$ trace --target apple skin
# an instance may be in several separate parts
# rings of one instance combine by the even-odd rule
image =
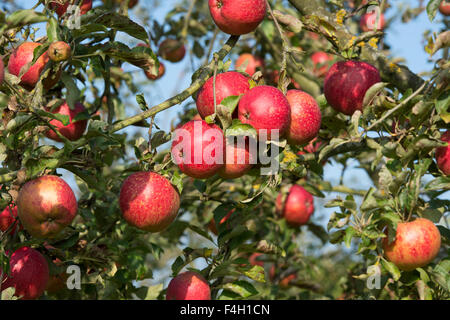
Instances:
[[[313,64],[313,68],[314,74],[318,76],[319,77],[321,77],[326,74],[329,68],[326,64],[328,61],[332,61],[333,60],[333,56],[328,54],[327,53],[322,51],[318,51],[311,55],[311,59]],[[318,66],[321,65],[320,67]]]
[[[438,168],[447,176],[450,176],[450,131],[448,130],[442,135],[441,140],[446,142],[449,144],[446,146],[440,147],[436,149],[435,155]]]
[[[375,29],[375,25],[377,22],[377,14],[374,10],[373,12],[369,12],[363,15],[360,20],[360,27],[363,32],[366,32],[371,31]],[[377,30],[379,31],[384,29],[385,25],[385,21],[384,14],[380,14],[379,23],[378,21]]]
[[[302,187],[298,185],[294,185],[290,188],[283,205],[282,200],[282,193],[279,194],[276,200],[276,208],[278,212],[282,215],[288,224],[292,227],[298,227],[306,224],[309,220],[314,211],[314,200],[312,195]]]
[[[218,230],[216,226],[216,224],[214,218],[212,218],[208,226],[209,230],[216,235],[218,235]],[[233,212],[235,212],[235,208],[234,208],[228,212],[227,215],[222,218],[220,222],[220,225],[224,224],[230,217]]]
[[[191,120],[176,130],[172,145],[172,157],[174,161],[179,167],[181,171],[192,178],[201,179],[209,178],[215,175],[223,167],[226,143],[222,129],[214,124],[209,124],[202,120]],[[190,145],[190,159],[184,159],[180,149],[187,149]],[[200,151],[201,158],[195,160],[195,150]],[[183,133],[188,134],[187,141],[183,141]],[[209,132],[216,134],[218,139],[214,136],[208,136]],[[205,159],[205,156],[210,156],[215,159]],[[211,152],[205,154],[205,149],[207,149]],[[208,160],[212,160],[211,163],[207,163]]]
[[[55,62],[59,62],[68,60],[71,56],[71,49],[70,45],[63,41],[57,41],[52,43],[49,47],[48,52],[49,59]]]
[[[11,225],[15,223],[15,225],[11,228],[10,233],[13,234],[15,233],[18,224],[20,225],[20,222],[14,223],[16,222],[16,218],[18,214],[17,206],[14,204],[10,204],[10,205],[6,207],[3,211],[0,212],[0,231],[5,232]],[[21,230],[23,229],[21,225],[19,228]]]
[[[443,15],[448,16],[450,15],[450,2],[444,0],[440,2],[439,10]]]
[[[336,110],[347,115],[351,115],[357,110],[362,110],[363,106],[362,105],[365,94],[370,87],[376,83],[381,82],[380,74],[377,68],[365,62],[348,60],[335,63],[328,72],[324,80],[324,94],[329,104]]]
[[[75,1],[67,0],[65,4],[63,5],[59,4],[55,2],[50,2],[50,8],[55,10],[58,16],[59,17],[60,17],[65,14],[68,8],[71,3],[73,4],[76,3]],[[83,0],[81,5],[80,8],[80,14],[83,15],[87,13],[88,11],[92,9],[92,0]]]
[[[235,179],[241,177],[247,173],[252,168],[253,164],[253,158],[249,151],[249,148],[247,142],[244,146],[240,146],[237,142],[235,143],[226,143],[224,166],[220,169],[218,173],[221,178],[226,179]],[[226,158],[229,154],[230,159]]]
[[[40,43],[32,42],[24,42],[11,54],[8,65],[8,70],[12,75],[19,76],[21,68],[24,67],[33,60],[33,56],[35,48],[42,45]],[[28,70],[27,72],[22,75],[20,85],[28,90],[32,90],[38,82],[46,64],[48,63],[49,59],[48,52],[44,52]],[[58,82],[60,77],[60,72],[43,80],[44,89],[48,90]]]
[[[410,222],[398,223],[397,227],[395,240],[389,244],[388,241],[388,237],[383,238],[382,244],[386,258],[397,266],[400,270],[409,271],[421,267],[423,267],[430,263],[438,254],[441,244],[441,236],[439,231],[432,221],[424,218],[419,218]]]
[[[181,61],[184,57],[186,52],[186,49],[184,45],[181,41],[174,39],[165,39],[159,46],[159,54],[162,58],[171,62],[177,62]]]
[[[216,93],[216,104],[219,105],[223,100],[229,96],[238,96],[247,92],[250,88],[248,78],[238,72],[232,71],[221,73],[216,75],[216,81],[215,85]],[[213,87],[214,77],[210,77],[199,91],[196,101],[197,110],[203,119],[214,113],[214,96]]]
[[[235,63],[235,68],[238,69],[242,64],[247,63],[244,71],[251,76],[253,76],[257,70],[257,68],[262,68],[264,65],[264,60],[249,53],[242,53],[238,58]]]
[[[51,175],[46,175],[27,182],[20,190],[17,201],[18,215],[23,226],[26,231],[36,238],[42,238],[51,239],[55,237],[67,226],[72,222],[76,215],[78,207],[76,198],[71,188],[64,180],[57,176]]]
[[[69,140],[74,141],[78,140],[83,134],[87,126],[88,120],[80,120],[73,123],[73,119],[80,113],[84,112],[86,109],[83,104],[79,103],[75,103],[75,109],[71,110],[66,101],[55,110],[51,112],[55,114],[69,115],[70,123],[66,126],[63,125],[61,121],[54,119],[51,120],[50,123],[57,128],[60,133]],[[55,132],[51,128],[46,132],[46,136],[51,139],[60,142],[62,141]]]
[[[202,275],[196,272],[190,271],[186,271],[188,272],[181,273],[171,280],[168,286],[166,294],[166,300],[211,300],[210,288],[208,283]]]
[[[154,172],[138,172],[129,176],[123,183],[120,191],[119,200],[119,205],[124,219],[131,225],[142,230],[153,232],[159,232],[164,230],[173,222],[177,215],[180,205],[180,198],[178,192],[172,185],[168,179]]]
[[[6,280],[2,283],[0,291],[7,289],[5,288],[14,287],[15,289],[15,296],[22,296],[21,300],[30,300],[39,298],[44,293],[49,277],[49,268],[46,259],[37,250],[27,247],[22,247],[13,253],[10,259],[10,276],[5,275]]]
[[[321,111],[315,99],[305,92],[298,90],[289,90],[286,96],[291,108],[291,119],[288,132],[287,130],[287,139],[290,144],[297,145],[305,144],[317,137],[321,124]]]
[[[241,99],[238,106],[238,117],[241,122],[252,125],[257,131],[259,135],[261,129],[267,129],[267,138],[271,140],[271,129],[279,130],[279,137],[281,138],[289,128],[291,116],[291,108],[287,99],[279,89],[265,85],[264,85],[251,88]]]
[[[224,32],[231,35],[242,35],[254,31],[263,20],[265,16],[267,9],[265,0],[210,0],[208,2],[211,15],[216,25]]]
[[[158,75],[152,75],[150,72],[144,71],[146,76],[149,80],[153,80],[154,81],[159,79],[163,77],[165,73],[165,66],[161,61],[159,62]]]

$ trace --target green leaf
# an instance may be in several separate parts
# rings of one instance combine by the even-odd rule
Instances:
[[[431,22],[433,21],[435,17],[440,4],[443,1],[441,0],[430,0],[427,5],[426,9],[428,16],[428,17]]]
[[[397,281],[400,279],[401,273],[397,266],[391,262],[386,260],[383,257],[381,261],[383,266],[390,274],[391,274],[395,281]]]
[[[382,82],[378,82],[380,83],[376,83],[369,88],[366,92],[363,101],[363,107],[370,105],[374,99],[379,93],[383,91],[383,89],[390,83]]]
[[[450,261],[449,259],[445,259],[440,262],[436,265],[432,271],[431,275],[434,280],[443,288],[448,292],[450,292]]]
[[[147,103],[143,94],[137,94],[136,97],[136,101],[140,107],[142,111],[145,111],[149,109]]]
[[[349,226],[345,231],[344,240],[344,242],[347,248],[350,248],[351,242],[352,239],[355,234],[357,234],[357,232],[353,227]]]
[[[443,176],[439,176],[441,177],[436,178],[431,181],[425,186],[425,190],[427,191],[446,190],[450,190],[450,177]]]
[[[14,287],[10,287],[0,292],[0,300],[18,300],[19,298],[14,296],[15,292],[15,288]]]
[[[449,90],[445,90],[436,100],[435,107],[438,113],[445,123],[450,123],[450,94]]]
[[[38,23],[47,21],[48,18],[45,14],[37,12],[31,9],[28,9],[24,10],[19,10],[14,12],[6,18],[6,23],[8,24],[8,28],[11,29],[16,28],[30,24]]]
[[[246,124],[241,123],[241,121],[237,119],[234,119],[230,127],[226,129],[225,134],[225,136],[246,136],[251,137],[255,139],[257,139],[257,133],[253,126]]]
[[[51,43],[60,40],[59,38],[58,27],[58,23],[56,19],[52,17],[48,21],[46,30],[49,43]]]
[[[250,270],[247,270],[243,272],[246,276],[255,281],[265,283],[265,272],[263,267],[262,266],[254,265],[256,266],[252,266]]]
[[[258,292],[251,283],[244,281],[240,280],[242,281],[237,281],[233,283],[228,283],[224,285],[223,284],[223,289],[225,289],[237,294],[241,297],[243,298],[247,298],[254,295],[258,294]]]
[[[156,300],[157,298],[163,290],[164,287],[162,283],[156,285],[150,286],[148,288],[146,296],[144,300]]]
[[[74,80],[73,76],[70,75],[64,72],[61,77],[62,83],[63,81],[65,88],[66,86],[66,100],[68,105],[70,109],[74,110],[75,108],[75,104],[80,101],[80,96],[81,94]]]
[[[36,114],[40,115],[40,116],[58,120],[65,126],[66,126],[70,124],[70,117],[67,115],[63,115],[58,113],[54,113],[48,112],[42,109],[39,109],[35,110]]]

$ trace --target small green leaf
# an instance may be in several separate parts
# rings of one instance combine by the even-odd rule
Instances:
[[[428,16],[428,17],[431,22],[433,21],[435,17],[440,4],[443,1],[441,0],[429,0],[426,9]]]
[[[384,268],[391,274],[395,281],[397,281],[400,279],[401,273],[397,266],[391,262],[386,260],[383,258],[381,261]]]

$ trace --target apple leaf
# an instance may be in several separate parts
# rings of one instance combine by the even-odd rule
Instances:
[[[379,82],[372,85],[366,92],[363,101],[363,107],[370,105],[373,101],[376,96],[383,91],[383,89],[390,83],[384,82]]]
[[[240,297],[245,298],[258,294],[258,292],[251,283],[241,280],[233,283],[228,283],[222,286],[223,290],[227,290],[239,295]]]
[[[391,262],[386,260],[383,257],[381,261],[383,266],[390,274],[391,274],[395,281],[397,281],[400,279],[401,275],[401,273],[397,266]]]
[[[68,105],[71,110],[75,110],[75,104],[80,101],[80,97],[81,93],[76,84],[72,76],[64,72],[61,76],[61,80],[66,88],[66,100]]]
[[[247,136],[252,138],[256,140],[257,138],[257,133],[253,126],[249,124],[245,124],[241,123],[241,121],[235,118],[232,122],[231,126],[226,129],[225,134],[226,137],[231,136]]]
[[[148,288],[146,296],[144,300],[156,300],[161,292],[162,292],[164,287],[162,283],[156,285],[150,286]]]
[[[42,109],[37,109],[35,110],[36,114],[37,114],[43,117],[45,117],[58,120],[65,126],[67,126],[70,122],[70,118],[68,115],[64,115],[57,113],[51,113],[46,111]]]
[[[27,9],[25,10],[19,10],[14,12],[6,18],[6,23],[8,29],[18,28],[25,25],[37,23],[44,22],[48,20],[47,16],[43,13],[37,12],[31,9]]]
[[[435,107],[438,113],[445,123],[450,123],[450,91],[448,90],[447,90],[441,94],[436,100]]]
[[[266,282],[265,277],[265,272],[263,267],[261,266],[260,266],[257,265],[253,266],[248,270],[243,271],[244,275],[245,275],[249,278],[255,281],[264,283]]]
[[[52,17],[48,21],[46,30],[47,32],[48,42],[51,43],[59,40],[58,25],[58,23],[56,19]]]
[[[443,1],[441,0],[429,0],[426,9],[428,17],[431,22],[433,21],[435,17],[440,4]]]

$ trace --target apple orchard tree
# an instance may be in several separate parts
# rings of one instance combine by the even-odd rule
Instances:
[[[2,299],[450,299],[449,221],[450,155],[449,65],[448,58],[450,4],[440,0],[409,1],[409,6],[396,7],[402,1],[352,0],[180,0],[171,2],[163,23],[159,23],[153,13],[164,2],[128,0],[39,0],[23,9],[24,1],[8,0],[0,5],[0,106],[2,111],[0,150],[1,163],[0,268]],[[424,48],[434,66],[424,74],[415,74],[389,51],[385,38],[393,23],[383,15],[391,10],[404,22],[425,14],[442,32],[404,36],[425,37]],[[169,66],[189,58],[191,85],[156,105],[142,94],[156,89]],[[368,189],[343,183],[342,176],[356,163],[371,181]],[[171,128],[161,129],[157,114],[172,107],[178,114]],[[324,171],[343,167],[340,182],[332,184],[324,179]],[[333,212],[325,222],[320,213],[325,206]]]

